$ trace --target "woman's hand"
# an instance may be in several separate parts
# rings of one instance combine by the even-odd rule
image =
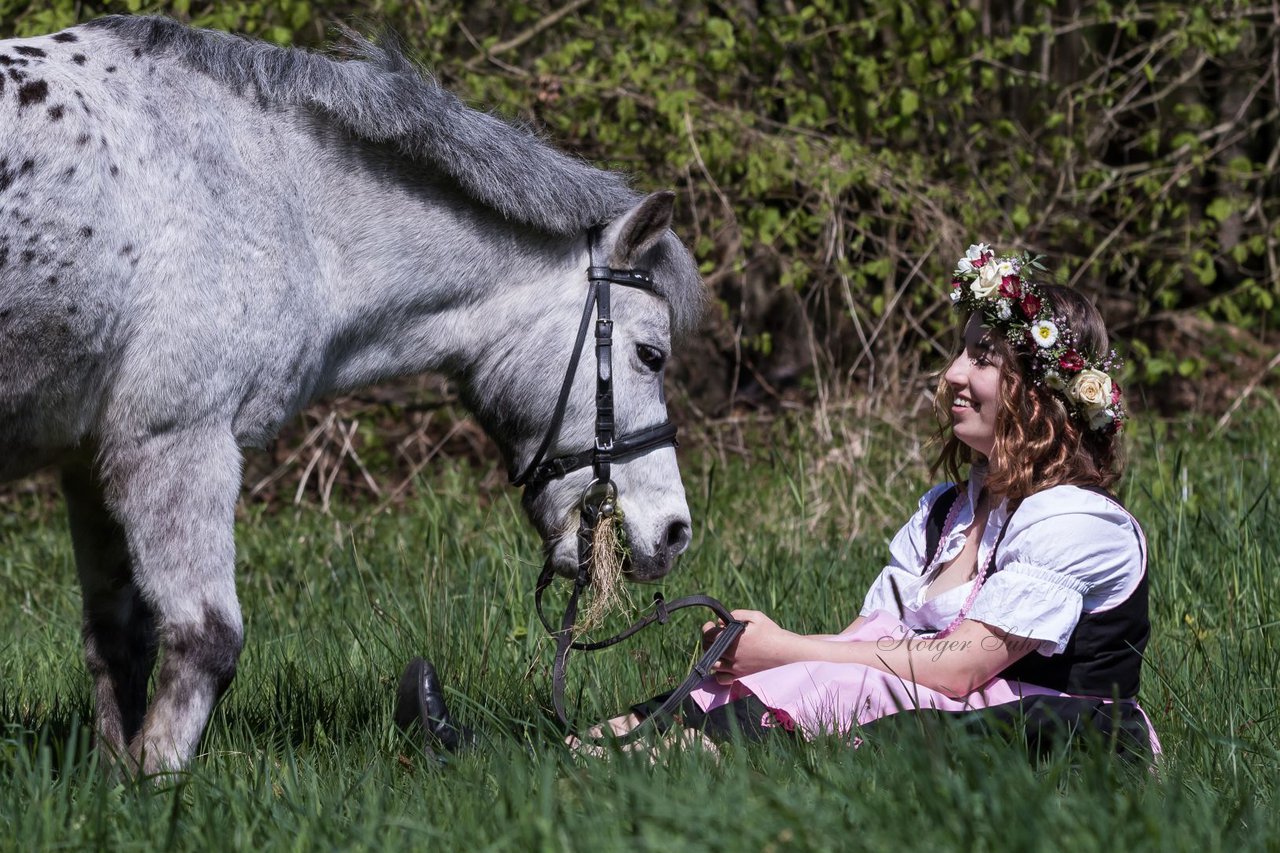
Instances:
[[[746,622],[747,627],[714,665],[714,673],[717,683],[728,684],[741,677],[798,660],[797,651],[799,636],[782,628],[764,613],[752,610],[734,610],[731,614],[735,620]],[[723,624],[717,621],[703,624],[703,649],[708,648],[723,629]]]

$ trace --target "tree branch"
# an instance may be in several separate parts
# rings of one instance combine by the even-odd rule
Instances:
[[[540,19],[531,26],[512,38],[497,44],[465,63],[467,70],[473,70],[486,61],[492,61],[495,56],[508,52],[517,48],[588,4],[592,0],[570,0],[566,5]]]

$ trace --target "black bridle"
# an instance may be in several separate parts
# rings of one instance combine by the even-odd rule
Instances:
[[[550,482],[589,465],[593,468],[594,482],[606,487],[610,485],[611,463],[629,460],[666,445],[678,446],[676,439],[677,427],[668,420],[626,437],[615,437],[612,374],[612,327],[610,300],[610,284],[616,284],[656,294],[650,272],[640,270],[618,270],[595,264],[595,254],[599,237],[598,229],[592,229],[589,235],[588,295],[569,362],[548,429],[539,447],[524,470],[510,481],[512,485],[540,489]],[[597,373],[595,446],[579,453],[544,459],[551,444],[560,431],[594,310],[596,315],[595,342]]]
[[[567,662],[571,650],[591,651],[609,647],[628,638],[655,622],[666,624],[671,611],[700,605],[712,609],[725,625],[686,678],[650,717],[662,718],[677,708],[741,633],[746,624],[736,620],[718,600],[705,595],[691,595],[667,603],[659,592],[654,595],[655,611],[609,639],[596,642],[577,642],[572,638],[581,595],[591,582],[591,548],[597,523],[617,510],[617,490],[611,479],[611,464],[633,459],[665,445],[677,446],[675,425],[668,420],[625,437],[615,436],[612,358],[612,321],[610,311],[610,285],[630,287],[657,295],[650,272],[636,269],[615,269],[595,263],[601,231],[594,227],[589,233],[588,295],[567,370],[546,435],[525,469],[511,480],[512,484],[538,490],[570,473],[591,466],[593,478],[582,494],[577,542],[577,569],[574,586],[557,630],[545,614],[541,598],[556,574],[549,558],[535,588],[535,604],[540,620],[556,642],[552,697],[555,711],[566,728],[572,729],[564,704]],[[561,426],[594,311],[595,317],[596,390],[595,447],[543,461]],[[616,740],[626,743],[643,733],[645,728],[639,726]]]

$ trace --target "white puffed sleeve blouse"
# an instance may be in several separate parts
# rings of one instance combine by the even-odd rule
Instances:
[[[994,568],[978,592],[966,616],[1021,637],[1041,641],[1037,651],[1046,656],[1063,652],[1083,612],[1102,611],[1121,604],[1134,590],[1145,572],[1145,541],[1138,523],[1118,503],[1100,494],[1073,486],[1057,486],[1026,497],[1010,518],[1006,500],[992,508],[978,549],[978,566],[985,565],[1004,527],[1008,528],[997,550]],[[937,559],[926,566],[926,519],[934,503],[952,484],[937,485],[921,498],[917,511],[890,543],[890,560],[868,591],[860,615],[882,610],[899,617],[924,637],[952,623],[972,591],[973,580],[930,597],[928,587],[937,571],[960,552],[971,527],[985,471],[976,466],[952,509],[956,519],[950,530],[944,530]],[[901,613],[892,589],[895,581],[901,598]]]

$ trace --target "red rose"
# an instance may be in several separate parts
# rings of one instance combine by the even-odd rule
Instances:
[[[1119,403],[1121,398],[1121,385],[1113,380],[1112,385],[1111,400],[1111,404],[1114,405]]]
[[[1059,360],[1059,365],[1061,369],[1072,372],[1078,372],[1084,368],[1084,361],[1081,355],[1077,351],[1072,348],[1067,351]]]
[[[1028,320],[1034,320],[1040,311],[1041,307],[1041,300],[1032,293],[1028,292],[1023,294],[1022,298],[1019,304],[1024,316]]]
[[[1012,299],[1017,299],[1022,295],[1022,291],[1020,279],[1017,275],[1008,275],[1003,278],[999,287],[999,292],[1001,296]]]

